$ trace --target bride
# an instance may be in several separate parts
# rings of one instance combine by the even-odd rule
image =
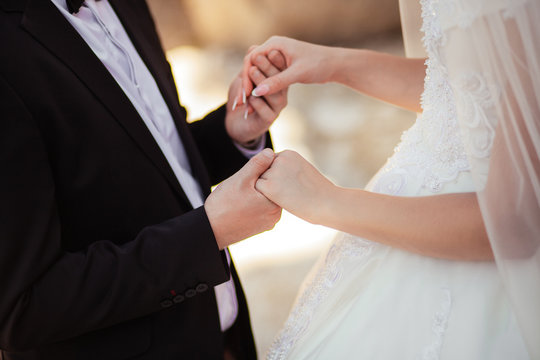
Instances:
[[[256,188],[273,201],[304,220],[342,230],[306,280],[287,321],[266,356],[273,359],[540,359],[540,92],[540,3],[535,0],[420,0],[421,6],[407,0],[400,3],[408,56],[404,58],[363,50],[323,47],[277,36],[249,52],[244,63],[244,90],[255,96],[269,95],[294,83],[339,82],[366,94],[419,113],[416,123],[404,133],[396,150],[364,190],[340,188],[331,183],[297,153],[289,151],[278,154],[271,168],[259,180]],[[288,69],[267,79],[252,90],[249,80],[255,58],[261,54],[271,59],[279,50],[286,58]],[[422,34],[415,28],[422,19],[423,47],[418,46]],[[424,49],[427,58],[417,58]]]

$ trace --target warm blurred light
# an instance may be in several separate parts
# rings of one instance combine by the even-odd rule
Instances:
[[[211,71],[212,67],[204,53],[198,48],[185,46],[174,49],[166,53],[172,68],[182,104],[188,109],[188,120],[192,120],[199,119],[213,109],[223,104],[226,99],[228,89],[228,85],[220,81],[212,81],[209,71]]]
[[[231,251],[240,267],[244,267],[254,265],[261,265],[281,261],[301,260],[303,258],[312,258],[317,256],[328,243],[335,231],[331,229],[321,226],[316,226],[299,219],[285,210],[280,221],[273,230],[258,235],[230,247]]]

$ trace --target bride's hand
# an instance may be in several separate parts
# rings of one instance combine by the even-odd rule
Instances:
[[[328,62],[332,57],[331,48],[284,37],[275,36],[268,39],[263,45],[251,47],[244,59],[244,63],[242,71],[242,87],[245,94],[239,93],[236,98],[241,102],[244,95],[262,96],[276,93],[285,89],[289,86],[295,83],[322,83],[330,81],[331,73],[331,67],[328,66]],[[256,64],[258,58],[267,57],[272,62],[276,61],[281,62],[284,56],[286,69],[276,75],[270,76],[253,90],[253,85],[249,78],[249,69]],[[279,63],[275,67],[281,67]]]
[[[241,79],[240,74],[232,83],[229,90],[229,97],[227,105],[227,112],[225,120],[225,125],[227,132],[232,139],[241,145],[249,147],[249,142],[258,138],[265,133],[277,118],[282,109],[287,105],[287,89],[264,97],[249,97],[244,104],[239,105],[237,100],[233,98],[241,87]],[[268,76],[272,76],[278,73],[283,69],[265,57],[256,61],[256,66],[250,67],[249,72],[250,82],[258,84],[265,80]],[[280,55],[282,64],[284,61]]]
[[[293,151],[287,150],[277,154],[272,166],[262,175],[256,183],[256,189],[276,204],[293,214],[305,220],[316,224],[320,223],[321,217],[325,210],[330,204],[333,190],[337,187],[325,177],[312,165],[300,155]]]

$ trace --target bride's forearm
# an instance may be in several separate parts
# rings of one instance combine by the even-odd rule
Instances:
[[[462,193],[417,197],[402,197],[379,194],[357,189],[349,189],[336,186],[319,172],[315,167],[294,151],[285,151],[277,154],[271,167],[262,175],[256,184],[256,189],[272,201],[293,214],[312,223],[326,226],[385,244],[428,256],[450,259],[473,260],[488,260],[493,258],[475,193]]]
[[[427,256],[450,259],[469,260],[491,260],[493,256],[484,226],[475,193],[450,194],[421,197],[401,197],[378,194],[360,190],[336,187],[334,192],[328,197],[314,222],[375,241]]]
[[[425,59],[411,59],[373,51],[364,49],[335,48],[329,61],[330,62],[331,76],[330,81],[343,84],[367,95],[415,112],[421,112],[420,99],[424,87],[425,69]]]

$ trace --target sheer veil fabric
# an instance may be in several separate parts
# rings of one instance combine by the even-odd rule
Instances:
[[[449,79],[456,101],[458,120],[463,141],[471,167],[484,220],[501,278],[509,295],[521,331],[531,358],[540,360],[540,108],[540,0],[438,0],[442,8],[443,40],[442,55],[446,60]],[[400,0],[403,31],[407,56],[422,57],[421,36],[417,32],[421,20],[418,0]]]
[[[399,0],[401,26],[406,56],[410,58],[426,58],[427,56],[422,39],[423,37],[423,32],[421,31],[422,25],[422,8],[419,0]]]

